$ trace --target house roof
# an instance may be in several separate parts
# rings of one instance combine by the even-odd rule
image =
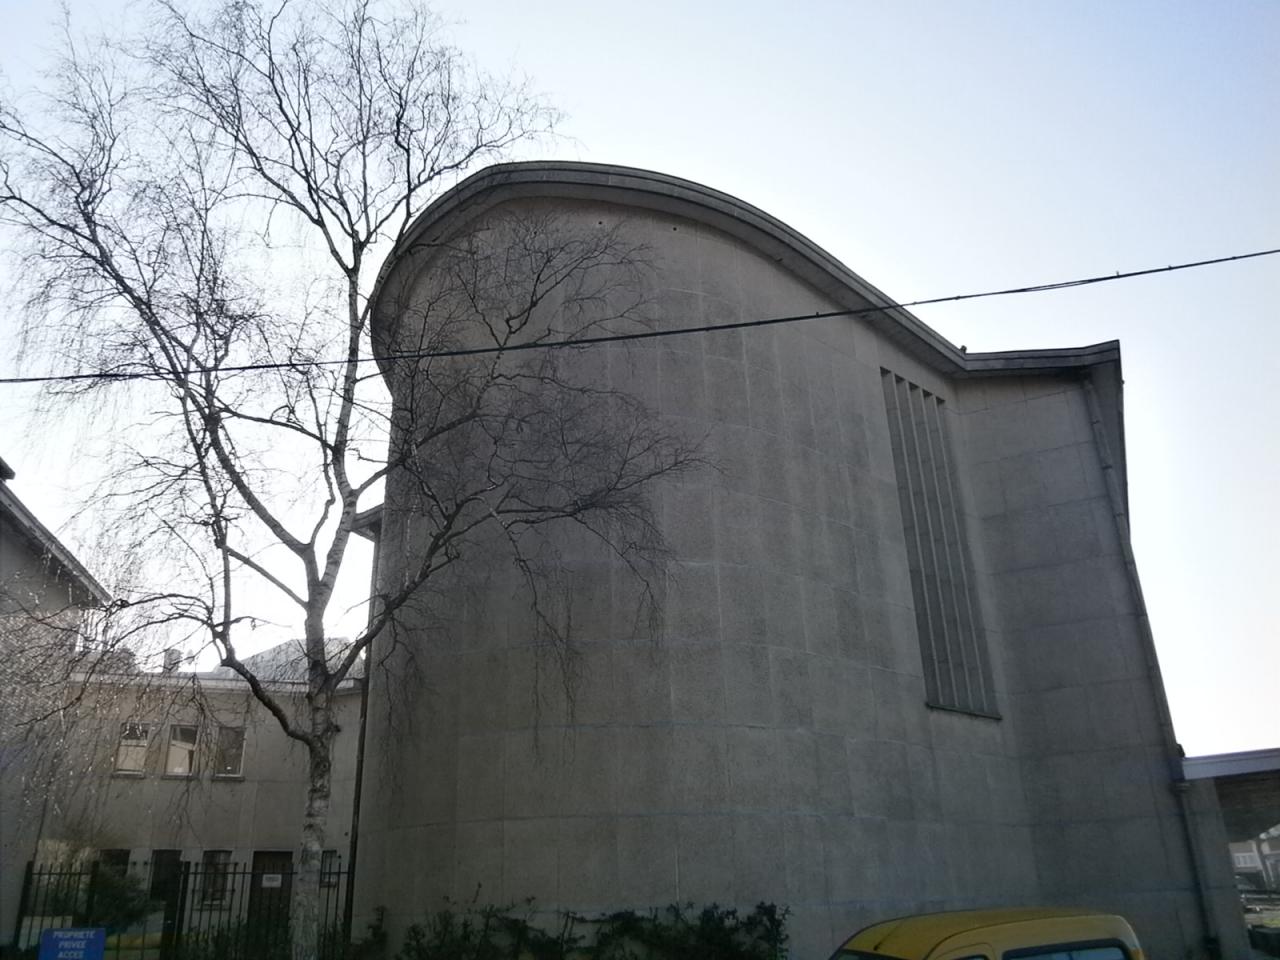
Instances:
[[[9,487],[7,482],[15,477],[15,472],[4,460],[0,458],[0,518],[7,519],[10,525],[32,546],[36,553],[44,558],[94,603],[107,604],[111,598],[109,594],[65,545],[46,527],[38,520]]]
[[[140,671],[134,667],[130,669],[114,669],[107,667],[77,674],[78,679],[100,685],[142,685],[158,688],[194,683],[207,690],[232,691],[248,690],[244,678],[229,667],[220,666],[210,670],[195,671],[181,670]],[[306,657],[302,640],[290,640],[241,659],[267,689],[284,692],[307,683]],[[358,658],[347,675],[336,689],[340,692],[353,690],[365,675],[364,658]],[[350,641],[334,638],[330,655],[330,666],[334,668],[350,648]]]
[[[1280,747],[1260,750],[1227,753],[1184,758],[1182,762],[1184,777],[1189,780],[1206,779],[1255,773],[1280,772]]]
[[[602,201],[675,215],[711,226],[741,241],[803,279],[837,303],[850,309],[883,308],[863,315],[865,320],[909,353],[945,374],[955,377],[1060,373],[1120,360],[1118,340],[1076,347],[992,352],[964,352],[822,248],[780,220],[731,195],[688,180],[648,170],[608,164],[553,161],[502,163],[483,169],[444,193],[418,216],[385,263],[372,295],[376,325],[396,322],[391,307],[404,282],[412,282],[412,257],[402,256],[417,246],[442,241],[467,221],[499,204],[518,199],[543,198]]]
[[[307,683],[308,660],[303,639],[292,639],[241,659],[242,663],[265,683]],[[329,650],[328,662],[331,669],[336,668],[351,648],[351,642],[345,639],[333,638]],[[241,675],[228,666],[219,666],[213,670],[199,673],[200,679],[225,680],[241,680]],[[357,659],[346,678],[350,680],[359,679],[364,675],[364,659]]]

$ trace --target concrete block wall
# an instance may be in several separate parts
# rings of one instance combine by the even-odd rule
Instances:
[[[1141,604],[1126,570],[1115,505],[1104,480],[1104,468],[1122,470],[1123,463],[1106,460],[1096,436],[1082,379],[1051,377],[966,380],[956,390],[972,493],[982,536],[987,581],[1004,631],[1008,704],[1017,734],[1041,890],[1049,902],[1105,907],[1128,915],[1153,955],[1174,955],[1202,939],[1193,872],[1174,788],[1171,730],[1161,722],[1163,692],[1142,635]]]
[[[1172,782],[1173,745],[1116,514],[1125,510],[1118,345],[968,356],[899,310],[597,348],[577,357],[583,377],[646,399],[672,431],[698,438],[717,469],[657,487],[653,500],[673,554],[657,587],[666,608],[661,632],[636,630],[634,581],[585,543],[554,541],[576,598],[577,643],[568,659],[531,644],[527,599],[499,553],[472,552],[470,567],[398,617],[371,688],[371,738],[357,911],[386,907],[393,937],[447,897],[505,903],[532,895],[547,908],[640,908],[693,899],[748,906],[762,898],[791,907],[794,955],[820,956],[859,925],[908,912],[998,904],[1083,903],[1132,916],[1155,956],[1198,956],[1203,940]],[[886,298],[800,235],[737,199],[662,174],[595,165],[546,163],[496,167],[463,183],[424,214],[375,302],[375,331],[384,350],[420,344],[420,307],[434,295],[431,252],[479,218],[516,212],[552,213],[580,235],[615,227],[644,248],[654,267],[640,293],[657,328],[866,307]],[[882,379],[885,370],[937,396],[960,480],[956,508],[969,545],[995,693],[994,717],[927,707],[917,614]],[[379,576],[394,585],[426,541],[414,490],[404,477],[389,481]],[[1098,417],[1087,416],[1081,377],[1095,383]]]
[[[572,711],[564,704],[556,666],[529,644],[526,597],[492,557],[459,574],[477,600],[467,610],[406,611],[397,627],[425,682],[406,683],[395,664],[374,676],[371,741],[387,745],[370,765],[358,893],[367,908],[384,905],[394,932],[448,897],[506,903],[534,895],[543,906],[590,911],[692,900],[750,906],[763,899],[790,907],[795,955],[817,957],[861,924],[905,912],[1037,900],[1037,875],[1011,723],[927,709],[881,380],[887,362],[949,396],[950,386],[857,321],[843,318],[784,328],[677,338],[606,350],[608,383],[653,397],[671,430],[704,438],[707,455],[719,466],[657,490],[657,503],[671,549],[662,636],[637,635],[630,617],[634,585],[617,565],[560,544],[582,598]],[[671,325],[833,308],[833,302],[739,241],[692,221],[595,203],[560,207],[584,229],[625,220],[628,235],[661,255],[645,295]],[[390,484],[381,575],[392,580],[415,549],[412,491]],[[413,764],[396,759],[409,746]]]

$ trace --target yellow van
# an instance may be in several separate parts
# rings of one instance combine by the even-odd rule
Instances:
[[[877,923],[855,933],[832,955],[831,960],[1053,960],[1142,960],[1143,955],[1133,930],[1122,917],[1079,910],[1046,908],[1012,908],[916,915]]]

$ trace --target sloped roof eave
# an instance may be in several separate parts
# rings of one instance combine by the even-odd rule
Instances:
[[[0,514],[8,517],[21,534],[61,568],[82,591],[99,604],[105,605],[111,601],[111,596],[61,541],[38,520],[5,483],[0,483]]]

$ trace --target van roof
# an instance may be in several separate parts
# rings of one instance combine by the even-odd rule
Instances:
[[[1073,919],[1089,921],[1087,931],[1079,931],[1091,939],[1117,939],[1133,946],[1133,935],[1126,921],[1119,917],[1082,909],[1025,907],[932,913],[905,917],[880,922],[859,930],[837,950],[837,954],[848,951],[873,953],[910,960],[924,960],[938,947],[954,936],[983,929],[1004,927],[1036,921]]]

